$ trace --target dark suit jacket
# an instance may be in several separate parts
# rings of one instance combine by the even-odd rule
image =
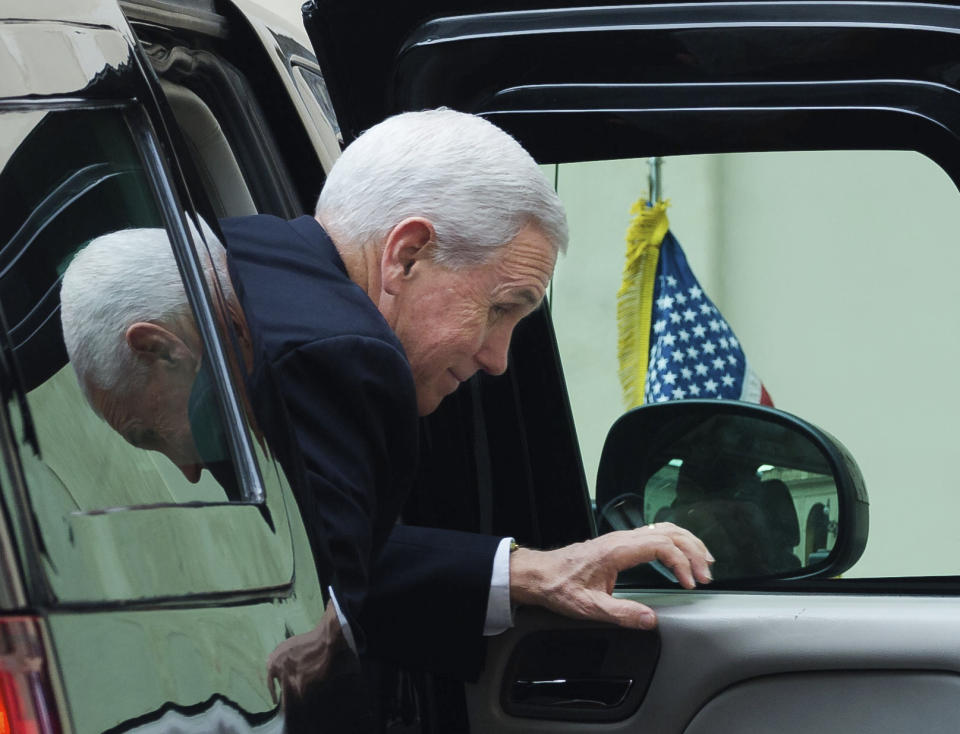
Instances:
[[[222,220],[231,278],[246,317],[254,347],[254,364],[247,385],[257,422],[288,477],[298,501],[324,587],[332,584],[359,643],[370,655],[433,672],[467,678],[478,675],[483,655],[482,629],[497,537],[394,525],[413,484],[418,454],[418,422],[414,382],[403,348],[368,296],[351,280],[331,240],[313,217],[305,216],[289,222],[268,215]]]

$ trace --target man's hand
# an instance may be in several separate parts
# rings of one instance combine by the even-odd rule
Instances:
[[[671,523],[663,522],[636,529],[612,532],[593,539],[548,552],[519,548],[510,556],[510,593],[512,603],[541,606],[568,617],[608,622],[630,628],[651,629],[656,625],[656,616],[649,607],[629,600],[613,598],[612,594],[618,572],[656,559],[673,571],[682,586],[693,589],[697,582],[706,583],[712,580],[709,566],[714,560],[703,543],[690,532]]]
[[[268,686],[275,703],[277,704],[275,682],[280,683],[284,701],[289,701],[291,696],[300,698],[309,685],[323,681],[330,676],[338,653],[349,649],[341,630],[334,604],[329,602],[318,625],[311,631],[294,636],[281,643],[269,656],[267,665],[268,675]]]

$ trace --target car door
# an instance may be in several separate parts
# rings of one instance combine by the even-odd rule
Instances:
[[[623,580],[618,593],[656,608],[660,624],[655,632],[613,630],[561,620],[537,609],[519,609],[514,629],[490,642],[484,678],[466,688],[464,705],[471,731],[653,731],[658,732],[953,731],[958,714],[957,583],[949,522],[935,523],[952,501],[931,486],[953,474],[949,449],[922,455],[935,468],[921,480],[909,474],[921,456],[906,448],[915,433],[926,448],[948,436],[954,393],[949,385],[935,397],[854,396],[880,361],[905,375],[915,358],[909,350],[867,351],[867,332],[885,333],[856,295],[834,300],[832,315],[807,305],[827,300],[825,272],[843,272],[854,282],[880,269],[894,278],[882,288],[892,301],[913,268],[925,228],[892,252],[877,252],[865,228],[878,213],[867,208],[839,250],[827,251],[810,271],[798,267],[807,251],[783,233],[801,225],[808,241],[828,229],[764,204],[763,192],[793,171],[777,155],[914,154],[937,181],[935,213],[955,207],[960,168],[956,65],[960,8],[916,3],[776,3],[540,4],[416,3],[370,16],[370,8],[312,1],[304,15],[346,140],[393,112],[444,105],[483,115],[516,136],[555,179],[573,217],[577,197],[588,197],[585,164],[639,162],[647,156],[759,156],[773,174],[750,190],[758,205],[748,213],[773,223],[768,262],[789,261],[811,278],[803,307],[822,318],[811,331],[811,351],[820,341],[834,348],[822,358],[864,364],[810,408],[870,463],[864,473],[878,519],[868,542],[868,554],[884,548],[890,555],[840,579],[826,566],[809,578],[730,578],[693,591],[679,590],[654,573]],[[583,539],[596,531],[583,455],[606,432],[570,410],[580,400],[601,402],[591,388],[567,379],[579,368],[558,339],[561,312],[589,308],[582,299],[564,307],[562,262],[550,311],[539,312],[517,329],[507,377],[474,381],[428,421],[426,466],[445,479],[423,479],[417,502],[421,520],[516,536],[522,542],[545,548]],[[770,303],[791,291],[785,280],[752,288],[769,299],[752,302],[730,296],[749,332],[779,312]],[[905,301],[939,333],[949,335],[958,305],[954,298],[932,304],[911,288]],[[573,220],[571,250],[583,249],[585,269],[603,257],[594,219],[583,229]],[[799,361],[777,378],[788,394],[815,370]],[[931,251],[921,270],[952,269],[951,246]],[[724,197],[728,179],[705,176],[699,192]],[[739,220],[702,226],[705,234],[726,226],[739,234],[750,222],[744,206]],[[769,364],[795,343],[783,338],[763,345]],[[630,199],[641,196],[646,171],[633,165]],[[866,174],[845,197],[854,202],[872,190]],[[729,251],[703,255],[731,269],[740,263]],[[634,694],[628,706],[614,691],[626,681]],[[591,187],[612,180],[611,168],[599,168]],[[853,165],[875,171],[854,155],[827,172]],[[448,498],[454,476],[468,498]],[[547,692],[528,707],[531,684]],[[795,399],[789,410],[805,418],[804,400]],[[911,178],[888,184],[911,190]],[[886,481],[900,471],[908,484]],[[887,426],[878,438],[870,424]]]
[[[323,605],[312,556],[290,488],[248,420],[230,329],[215,314],[224,312],[224,286],[214,275],[212,215],[199,187],[189,195],[154,83],[128,24],[115,4],[88,2],[50,10],[18,5],[15,21],[1,24],[0,52],[11,64],[0,89],[0,188],[3,192],[0,292],[5,360],[17,380],[5,380],[3,420],[11,439],[5,446],[4,515],[14,530],[16,558],[6,562],[23,573],[24,600],[2,613],[35,616],[55,680],[63,730],[79,732],[282,729],[283,721],[265,678],[267,656],[284,638],[314,626]],[[123,437],[101,417],[110,409],[96,406],[96,387],[80,382],[65,350],[59,294],[64,272],[92,239],[117,231],[159,233],[167,256],[175,261],[174,287],[185,290],[191,308],[178,316],[195,329],[204,364],[191,390],[190,421],[206,472],[181,471],[157,451],[149,438]],[[109,288],[106,268],[88,273],[87,290],[112,294],[90,318],[104,334],[114,329],[112,303],[124,300],[123,288]],[[129,404],[145,414],[171,410],[165,401],[130,397]],[[155,272],[145,255],[143,277]],[[80,346],[97,352],[96,338]],[[91,358],[112,361],[105,352]]]

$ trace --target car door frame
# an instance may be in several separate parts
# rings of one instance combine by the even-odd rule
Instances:
[[[606,3],[601,7],[504,8],[496,3],[478,10],[475,3],[412,3],[354,39],[369,8],[348,9],[318,0],[307,5],[305,16],[346,140],[390,113],[445,105],[482,115],[509,131],[542,163],[663,155],[773,150],[894,148],[918,150],[936,161],[956,182],[960,180],[960,126],[955,103],[958,87],[947,71],[960,25],[960,7],[914,3]],[[541,720],[507,715],[503,704],[511,655],[522,638],[549,630],[562,633],[591,627],[535,610],[520,610],[513,630],[490,642],[484,678],[466,688],[472,730],[507,732],[566,731],[701,731],[728,692],[801,677],[822,700],[845,680],[860,692],[839,701],[875,705],[878,715],[857,731],[903,716],[895,701],[872,701],[863,683],[885,675],[910,690],[916,680],[903,671],[927,673],[952,685],[960,670],[960,658],[941,643],[958,633],[960,580],[951,579],[797,580],[755,586],[718,583],[712,590],[624,589],[619,593],[657,608],[660,623],[658,634],[661,653],[647,695],[633,713],[617,722],[582,724],[562,715]],[[481,390],[494,402],[481,410],[489,438],[506,428],[505,415],[521,421],[524,439],[544,430],[533,407],[552,402],[551,416],[568,417],[562,427],[550,422],[551,444],[510,483],[514,498],[493,497],[492,530],[539,540],[553,517],[560,531],[549,534],[553,545],[581,540],[592,519],[581,468],[552,483],[545,467],[551,454],[563,463],[578,451],[560,366],[550,369],[556,353],[548,315],[517,330],[509,372],[497,388],[482,379]],[[831,724],[822,717],[802,722],[794,704],[794,720],[778,721],[779,732]],[[495,465],[484,485],[498,491],[497,448],[492,438],[485,447]],[[751,731],[747,716],[726,731]],[[759,701],[758,710],[777,715],[775,703]],[[936,723],[928,712],[914,730]]]

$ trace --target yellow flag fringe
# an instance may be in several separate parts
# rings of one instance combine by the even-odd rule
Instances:
[[[660,201],[651,206],[643,198],[633,205],[630,213],[634,216],[626,235],[626,258],[622,282],[617,298],[618,346],[619,375],[626,410],[642,404],[649,356],[649,341],[656,273],[660,246],[669,228],[666,209],[670,202]]]

